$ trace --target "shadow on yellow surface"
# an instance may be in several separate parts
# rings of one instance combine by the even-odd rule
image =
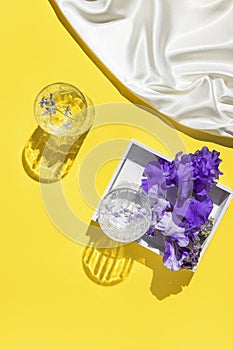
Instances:
[[[152,294],[161,300],[172,295],[178,294],[182,291],[182,287],[188,286],[193,276],[193,271],[183,270],[174,272],[166,268],[163,264],[161,256],[160,256],[136,243],[133,243],[126,247],[128,254],[136,261],[142,263],[145,267],[149,268],[153,271],[153,275],[150,288]]]
[[[125,280],[129,274],[131,270],[133,262],[132,257],[126,255],[124,246],[111,248],[98,248],[89,246],[84,250],[82,259],[83,267],[88,277],[94,282],[100,285],[105,286],[110,286],[115,285]]]
[[[168,115],[165,115],[160,112],[147,103],[141,98],[132,93],[129,89],[124,86],[121,81],[116,78],[113,74],[101,61],[92,51],[87,45],[75,31],[61,11],[57,3],[53,0],[49,0],[49,1],[55,12],[58,18],[73,38],[87,55],[119,91],[121,94],[131,102],[153,114],[164,121],[164,117],[169,123],[169,125],[173,125],[174,128],[179,131],[198,140],[216,143],[224,146],[233,148],[233,139],[230,137],[223,137],[216,135],[210,134],[203,131],[193,129],[187,126],[181,124],[176,121]]]
[[[39,127],[38,126],[25,145],[22,154],[22,164],[27,174],[34,180],[45,183],[52,183],[58,181],[68,173],[76,157],[88,132],[85,133],[78,138],[69,136],[58,136],[52,135],[46,132]]]
[[[82,257],[82,262],[85,273],[93,282],[102,286],[112,286],[123,282],[128,276],[132,268],[134,262],[138,262],[142,264],[153,271],[153,275],[150,289],[152,293],[157,299],[161,300],[172,295],[180,293],[182,291],[182,287],[189,285],[193,275],[193,271],[183,270],[174,272],[164,267],[161,257],[136,243],[109,248],[100,248],[95,246],[95,242],[96,238],[91,235],[96,231],[90,226],[88,235],[90,236],[90,245],[84,249]]]

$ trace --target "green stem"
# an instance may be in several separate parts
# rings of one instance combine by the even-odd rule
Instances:
[[[57,108],[54,109],[63,115],[63,116],[68,118],[72,120],[73,120],[73,118],[69,116],[64,114],[62,111]]]

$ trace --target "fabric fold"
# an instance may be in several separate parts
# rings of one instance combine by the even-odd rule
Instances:
[[[159,111],[186,126],[220,136],[233,137],[233,0],[214,1],[210,0],[181,0],[177,1],[161,0],[54,0],[67,20],[76,32],[93,52],[122,84],[134,94]]]

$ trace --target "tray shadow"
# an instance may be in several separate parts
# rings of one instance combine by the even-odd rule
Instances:
[[[84,249],[82,257],[82,264],[85,272],[89,279],[95,283],[102,286],[112,286],[121,283],[127,278],[133,267],[133,263],[137,262],[152,270],[153,275],[150,287],[150,291],[158,300],[162,300],[170,296],[182,292],[184,286],[188,286],[193,276],[193,271],[183,270],[174,272],[164,267],[161,256],[154,253],[136,243],[129,244],[110,248],[100,248],[95,246],[95,240],[92,240],[93,234],[98,233],[95,226],[90,225],[87,235],[90,237],[90,245]]]

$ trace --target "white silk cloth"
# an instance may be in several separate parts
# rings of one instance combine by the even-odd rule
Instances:
[[[91,50],[104,64],[128,89],[165,115],[170,116],[183,125],[217,135],[233,137],[233,0],[55,0],[63,14],[77,33]]]

